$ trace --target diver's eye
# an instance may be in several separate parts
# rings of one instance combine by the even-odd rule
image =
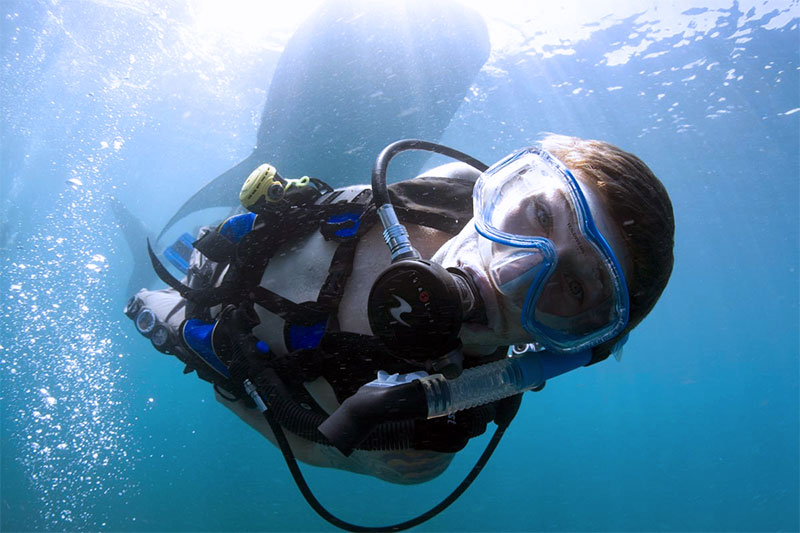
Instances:
[[[582,303],[584,296],[584,290],[582,284],[575,279],[571,277],[567,277],[567,289],[570,295],[577,300]]]
[[[553,220],[549,205],[536,197],[533,202],[535,218],[540,228],[544,229],[545,236],[548,236],[552,230]]]

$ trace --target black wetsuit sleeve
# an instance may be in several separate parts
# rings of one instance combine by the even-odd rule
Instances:
[[[453,235],[457,234],[472,217],[472,191],[475,180],[458,177],[446,177],[425,176],[403,181],[389,185],[389,194],[398,216],[402,222],[418,224],[440,230]]]

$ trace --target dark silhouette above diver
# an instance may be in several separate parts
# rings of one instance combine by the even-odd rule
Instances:
[[[433,2],[418,0],[402,2],[378,3],[367,0],[331,0],[323,4],[299,28],[287,43],[272,78],[253,152],[242,162],[220,175],[192,196],[166,224],[159,238],[179,220],[192,212],[211,207],[228,206],[250,171],[264,161],[269,161],[287,175],[328,176],[336,185],[366,180],[375,153],[391,141],[400,138],[439,139],[466,95],[470,85],[489,55],[488,33],[484,22],[478,14],[450,0]],[[412,177],[425,159],[418,158],[398,163],[398,170],[405,168],[401,175]]]
[[[334,185],[366,181],[374,154],[394,139],[412,137],[438,140],[463,101],[470,84],[489,56],[489,39],[485,23],[477,13],[449,0],[433,3],[420,0],[381,4],[365,0],[330,0],[322,4],[293,34],[281,55],[271,81],[252,153],[237,165],[218,176],[192,195],[178,210],[155,237],[156,242],[183,218],[194,212],[213,207],[237,208],[236,194],[247,175],[262,162],[269,161],[288,175],[326,176]],[[155,281],[151,266],[142,260],[144,238],[154,236],[119,199],[110,198],[110,208],[134,258],[128,285],[128,294]],[[413,155],[395,163],[394,175],[413,177],[426,159]]]

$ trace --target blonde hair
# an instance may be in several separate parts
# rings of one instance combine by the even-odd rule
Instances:
[[[627,254],[626,277],[630,300],[630,315],[628,325],[618,338],[626,334],[643,320],[652,309],[666,286],[673,268],[674,218],[671,201],[664,186],[647,166],[638,157],[606,142],[548,133],[540,142],[541,147],[554,155],[567,165],[581,182],[593,187],[598,193],[623,239]],[[606,358],[617,339],[613,339],[594,349],[593,363]]]

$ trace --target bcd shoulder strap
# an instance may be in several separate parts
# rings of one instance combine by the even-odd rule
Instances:
[[[284,319],[286,326],[284,335],[289,354],[271,360],[270,366],[280,371],[297,395],[303,392],[302,382],[324,375],[342,401],[374,376],[377,371],[403,372],[407,369],[401,361],[383,353],[385,349],[376,338],[336,331],[330,320],[336,313],[352,270],[354,255],[359,238],[377,222],[371,191],[362,185],[321,194],[312,205],[287,206],[279,212],[248,213],[231,217],[218,226],[203,233],[194,244],[195,250],[214,264],[215,274],[206,277],[210,280],[221,280],[215,286],[201,283],[190,288],[172,277],[149,250],[154,267],[162,279],[202,309],[221,304],[256,303]],[[441,177],[424,177],[392,184],[389,190],[401,220],[456,234],[472,216],[472,180]],[[339,243],[332,257],[327,277],[319,291],[316,302],[295,303],[260,285],[261,277],[271,258],[281,246],[301,238],[318,229],[325,238]],[[462,412],[451,420],[420,421],[415,448],[450,452],[460,450],[469,439],[485,431],[486,424],[494,418],[494,407],[490,404]]]

